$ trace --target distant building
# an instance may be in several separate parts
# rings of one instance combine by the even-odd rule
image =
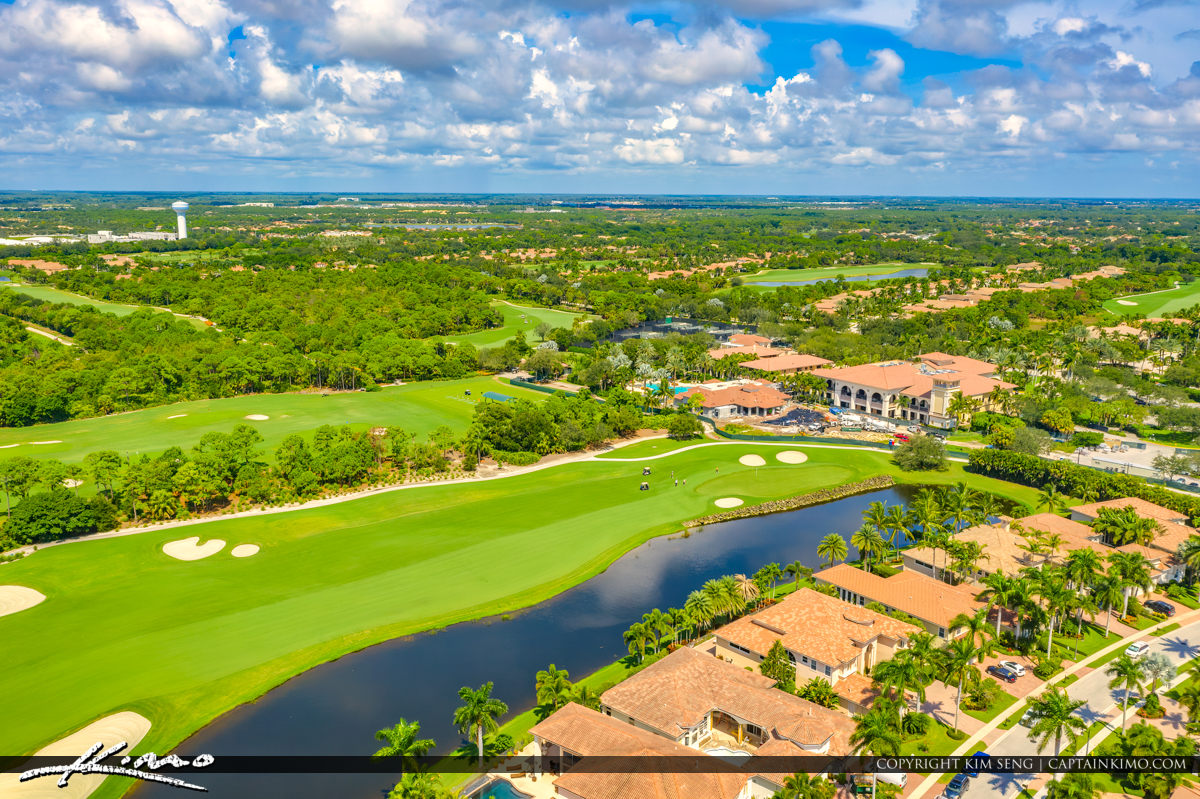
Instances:
[[[810,372],[818,368],[831,365],[832,361],[812,355],[796,353],[779,355],[773,357],[744,362],[741,367],[775,375],[790,375],[805,372]]]
[[[878,362],[865,365],[814,369],[812,373],[826,379],[829,386],[826,398],[831,406],[855,410],[889,418],[897,418],[943,428],[953,428],[957,422],[949,408],[954,395],[959,394],[980,400],[982,410],[997,410],[991,396],[994,388],[1010,391],[1016,386],[996,378],[997,367],[984,361],[937,352],[917,356],[916,362],[904,361]]]
[[[683,404],[694,396],[699,398],[702,415],[714,419],[737,417],[763,417],[778,414],[791,401],[788,395],[767,382],[759,380],[739,380],[722,382],[714,381],[697,386],[677,395],[675,399],[677,404]]]

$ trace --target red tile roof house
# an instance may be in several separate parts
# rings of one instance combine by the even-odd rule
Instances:
[[[853,366],[814,369],[812,373],[827,380],[829,388],[826,399],[831,405],[889,418],[897,418],[948,429],[956,426],[957,421],[949,411],[950,402],[956,393],[981,400],[981,410],[997,410],[989,397],[994,389],[1011,390],[1016,386],[995,378],[997,367],[984,361],[937,352],[918,355],[915,362],[901,361],[884,362]]]
[[[676,404],[685,404],[692,395],[700,398],[702,415],[715,419],[738,417],[767,417],[780,413],[791,400],[788,395],[767,382],[755,380],[732,385],[720,384],[713,386],[703,384],[676,395]]]
[[[536,753],[549,761],[556,796],[562,799],[746,799],[771,796],[778,790],[785,775],[764,775],[739,771],[714,758],[713,769],[667,771],[636,768],[636,758],[678,757],[703,758],[709,757],[664,737],[571,702],[531,729]],[[626,757],[630,759],[630,770],[574,768],[582,757]]]
[[[1090,524],[1098,518],[1102,508],[1118,510],[1129,507],[1139,517],[1153,520],[1159,528],[1159,533],[1146,548],[1136,544],[1128,544],[1118,548],[1123,551],[1140,551],[1150,560],[1156,564],[1155,582],[1162,584],[1183,578],[1185,569],[1184,565],[1175,561],[1173,557],[1180,545],[1194,535],[1200,535],[1199,531],[1186,524],[1189,520],[1186,515],[1136,497],[1127,497],[1091,503],[1070,508],[1070,519]]]
[[[740,365],[745,368],[776,375],[789,375],[801,372],[810,372],[817,368],[831,365],[832,361],[808,354],[786,354],[744,362]]]
[[[846,708],[852,712],[861,712],[875,698],[871,680],[865,674],[875,663],[890,659],[896,650],[906,647],[909,636],[922,630],[918,627],[804,587],[774,605],[736,620],[714,631],[715,653],[737,666],[757,668],[775,641],[781,642],[795,666],[798,685],[818,676],[830,683]]]
[[[826,708],[775,688],[775,681],[755,671],[747,671],[707,652],[685,646],[605,692],[601,698],[601,713],[695,749],[734,748],[752,753],[791,756],[810,754],[845,756],[853,749],[848,740],[856,726],[844,712]]]
[[[985,604],[975,599],[975,592],[968,585],[950,585],[919,572],[906,570],[886,578],[843,563],[814,574],[815,583],[833,585],[842,599],[854,605],[864,606],[872,602],[879,602],[889,611],[898,610],[919,620],[927,632],[944,639],[957,637],[963,630],[951,626],[952,620],[959,615],[972,615]]]

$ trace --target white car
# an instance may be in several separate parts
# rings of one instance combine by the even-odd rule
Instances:
[[[1138,658],[1143,656],[1149,651],[1150,645],[1148,642],[1134,642],[1127,647],[1124,654],[1133,658]]]
[[[1019,677],[1026,675],[1026,668],[1018,662],[1012,661],[1000,661],[998,665],[1008,669],[1015,673]]]

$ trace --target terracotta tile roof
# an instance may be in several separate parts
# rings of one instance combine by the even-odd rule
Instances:
[[[757,345],[770,345],[772,339],[754,334],[740,333],[729,336],[728,342],[734,346],[747,347]]]
[[[831,364],[832,361],[808,354],[789,354],[776,356],[769,358],[746,362],[741,365],[747,368],[773,372],[777,371],[807,369]]]
[[[556,744],[580,756],[696,756],[698,752],[663,737],[570,702],[530,730],[536,737]],[[707,799],[735,799],[748,781],[746,774],[728,773],[652,773],[640,772],[606,773],[569,770],[555,780],[554,786],[582,799],[691,799],[698,796]]]
[[[979,563],[979,569],[989,573],[1001,571],[1010,576],[1018,574],[1022,568],[1039,564],[1043,559],[1031,557],[1023,548],[1027,541],[1004,523],[969,526],[954,536],[955,540],[962,542],[974,542],[980,544],[985,556]],[[905,557],[913,557],[927,563],[933,564],[934,550],[928,546],[904,550]],[[937,561],[939,568],[946,568],[951,560],[944,551],[939,551]]]
[[[1136,497],[1126,497],[1081,505],[1072,507],[1070,510],[1093,519],[1098,518],[1100,510],[1104,508],[1121,509],[1131,507],[1138,516],[1166,522],[1187,522],[1187,515],[1180,513]]]
[[[838,696],[863,707],[868,707],[880,693],[871,678],[856,672],[841,679],[833,687]]]
[[[700,395],[702,407],[709,408],[733,405],[748,408],[772,409],[780,407],[791,401],[789,396],[763,381],[754,381],[749,383],[718,389],[709,388],[702,385],[679,394],[676,399],[686,399],[693,395]]]
[[[1040,513],[1023,517],[1015,521],[1027,530],[1034,530],[1060,534],[1066,539],[1075,540],[1086,539],[1093,535],[1091,528],[1081,523],[1050,513]]]
[[[777,604],[736,620],[716,630],[714,634],[764,656],[776,639],[793,652],[811,657],[826,665],[839,665],[855,659],[866,642],[880,635],[893,639],[905,639],[919,629],[912,625],[826,595],[809,588],[802,588]]]
[[[717,360],[736,355],[751,355],[760,358],[768,358],[781,355],[790,354],[790,350],[779,349],[760,345],[747,346],[721,347],[707,351],[710,358]]]
[[[816,580],[832,584],[867,598],[939,626],[948,628],[951,620],[961,613],[972,614],[981,605],[970,590],[961,586],[953,586],[914,571],[903,571],[887,579],[846,564],[840,564],[813,575]]]
[[[945,370],[953,370],[942,375],[959,381],[960,392],[968,396],[980,396],[988,394],[997,386],[1006,389],[1014,388],[1013,384],[983,376],[996,372],[997,366],[971,358],[936,352],[919,355],[919,363],[900,361],[882,362],[857,366],[814,369],[812,373],[820,377],[851,383],[884,391],[897,391],[908,396],[923,397],[931,393],[935,373]]]
[[[628,715],[670,737],[677,737],[700,723],[710,711],[718,709],[813,750],[829,745],[829,754],[849,754],[848,738],[855,726],[843,713],[825,708],[774,688],[774,681],[757,673],[748,671],[690,647],[680,649],[605,692],[601,698],[603,706]]]

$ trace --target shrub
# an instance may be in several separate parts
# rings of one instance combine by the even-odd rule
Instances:
[[[944,446],[939,440],[930,436],[920,435],[914,435],[895,450],[894,459],[897,465],[905,471],[916,471],[943,470],[947,468],[947,463]]]
[[[1104,436],[1102,432],[1084,432],[1080,431],[1074,433],[1070,439],[1070,443],[1077,447],[1094,447],[1103,442]]]
[[[970,710],[987,710],[1000,694],[1000,688],[994,679],[988,678],[973,683],[966,687],[964,694],[964,700],[963,705]]]
[[[699,436],[702,431],[701,422],[693,415],[689,413],[678,413],[672,415],[667,422],[667,428],[669,437],[676,440],[688,440]]]
[[[910,712],[905,715],[901,724],[902,730],[907,736],[914,737],[919,737],[925,735],[933,722],[932,718],[923,713],[915,712]]]
[[[491,455],[498,463],[502,463],[519,466],[524,466],[531,465],[539,461],[542,457],[538,453],[523,451],[512,451],[492,450]]]

